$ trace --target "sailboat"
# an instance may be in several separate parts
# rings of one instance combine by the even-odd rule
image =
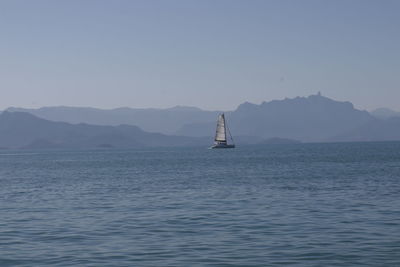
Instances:
[[[211,148],[211,149],[222,148],[235,148],[235,146],[233,143],[233,139],[227,126],[224,113],[223,113],[219,115],[217,123],[216,132],[214,140],[214,144]],[[227,131],[229,134],[230,138],[232,142],[232,144],[228,144],[227,139]]]

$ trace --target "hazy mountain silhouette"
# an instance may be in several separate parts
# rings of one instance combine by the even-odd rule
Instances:
[[[374,119],[368,112],[355,109],[350,102],[340,102],[325,97],[318,94],[307,97],[299,97],[291,99],[276,100],[258,105],[246,102],[238,107],[235,111],[226,113],[226,115],[231,132],[235,135],[257,136],[265,139],[276,137],[292,139],[303,141],[322,141],[345,132],[356,128]],[[184,125],[177,134],[192,136],[204,136],[215,128],[215,122],[195,124],[195,123]]]
[[[395,141],[400,140],[400,117],[394,117],[387,119],[374,119],[359,127],[331,138],[326,141],[348,142],[355,141]]]
[[[379,108],[370,112],[373,116],[379,119],[386,119],[394,117],[400,117],[400,112],[397,112],[387,108]]]
[[[16,108],[12,107],[7,109],[7,111],[14,112],[27,112],[41,118],[53,121],[58,121],[67,122],[75,124],[80,123],[85,123],[97,125],[117,126],[122,124],[135,125],[148,132],[157,132],[167,134],[173,134],[186,123],[199,123],[213,121],[218,115],[220,111],[206,111],[194,107],[176,106],[176,107],[165,109],[155,109],[151,108],[145,109],[120,108],[107,110],[85,107],[45,107],[37,109],[32,109]]]
[[[28,114],[20,115],[13,119],[13,130],[16,134],[10,134],[0,142],[0,147],[8,147],[8,140],[15,145],[20,145],[22,140],[29,140],[23,144],[33,147],[51,147],[64,145],[71,147],[87,146],[92,147],[122,147],[192,145],[210,145],[215,132],[216,122],[219,111],[206,111],[191,107],[178,107],[167,109],[138,109],[122,108],[110,110],[104,110],[89,108],[56,107],[29,110],[10,108],[9,111],[23,110],[52,120],[41,120]],[[373,112],[374,116],[365,111],[355,109],[350,102],[343,102],[332,100],[319,94],[306,97],[298,97],[291,99],[276,100],[259,104],[243,103],[235,111],[225,112],[229,127],[237,144],[253,144],[262,142],[271,138],[279,138],[309,142],[340,141],[363,141],[400,140],[400,131],[399,120],[394,119],[386,120],[377,119],[377,112]],[[128,124],[141,126],[149,130],[165,134],[150,134],[134,126],[98,126],[83,124],[74,125],[55,121],[63,121],[76,123],[83,122],[102,125],[107,124],[113,125]],[[6,118],[12,116],[9,112],[4,112],[0,121],[0,140],[6,132],[1,130],[8,124],[4,122]],[[383,114],[394,116],[396,112],[377,110]],[[163,135],[172,131],[178,136]],[[202,137],[199,139],[177,136]],[[18,139],[15,143],[11,142],[16,138]],[[22,121],[25,116],[27,121]]]
[[[212,135],[215,133],[216,129],[217,116],[214,117],[212,121],[199,123],[187,123],[183,125],[182,126],[176,133],[177,135],[188,136],[199,137],[203,137],[211,134]],[[225,112],[225,118],[229,118],[229,116],[230,112]],[[230,123],[228,119],[228,124]]]
[[[100,126],[85,124],[73,124],[62,122],[54,122],[39,118],[29,113],[17,112],[4,112],[0,114],[0,147],[17,148],[63,148],[74,149],[115,147],[116,148],[134,148],[164,146],[192,146],[207,145],[211,142],[210,138],[201,138],[169,136],[157,133],[148,133],[135,126],[122,125],[118,126]]]

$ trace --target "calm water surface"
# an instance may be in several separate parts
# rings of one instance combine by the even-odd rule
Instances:
[[[400,266],[400,143],[350,143],[346,144],[311,144],[240,147],[234,150],[180,149],[164,149],[117,151],[7,151],[0,152],[0,266],[334,266]]]

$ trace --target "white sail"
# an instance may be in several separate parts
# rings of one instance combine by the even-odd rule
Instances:
[[[226,132],[225,119],[224,114],[221,114],[220,116],[219,114],[217,126],[216,130],[215,141],[222,142],[226,142]]]
[[[235,146],[233,142],[233,139],[231,135],[228,127],[227,127],[224,114],[222,113],[218,118],[214,144],[211,148],[211,149],[220,148],[235,148]],[[232,142],[231,144],[228,144],[227,139],[227,133],[229,133],[230,138]]]

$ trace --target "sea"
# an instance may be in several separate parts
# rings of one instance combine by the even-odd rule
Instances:
[[[17,150],[4,150],[0,152],[0,266],[263,266],[400,266],[400,142],[367,143],[291,144],[283,145],[239,146],[234,149],[211,150],[203,147],[189,148],[158,148],[134,150],[37,151]]]

